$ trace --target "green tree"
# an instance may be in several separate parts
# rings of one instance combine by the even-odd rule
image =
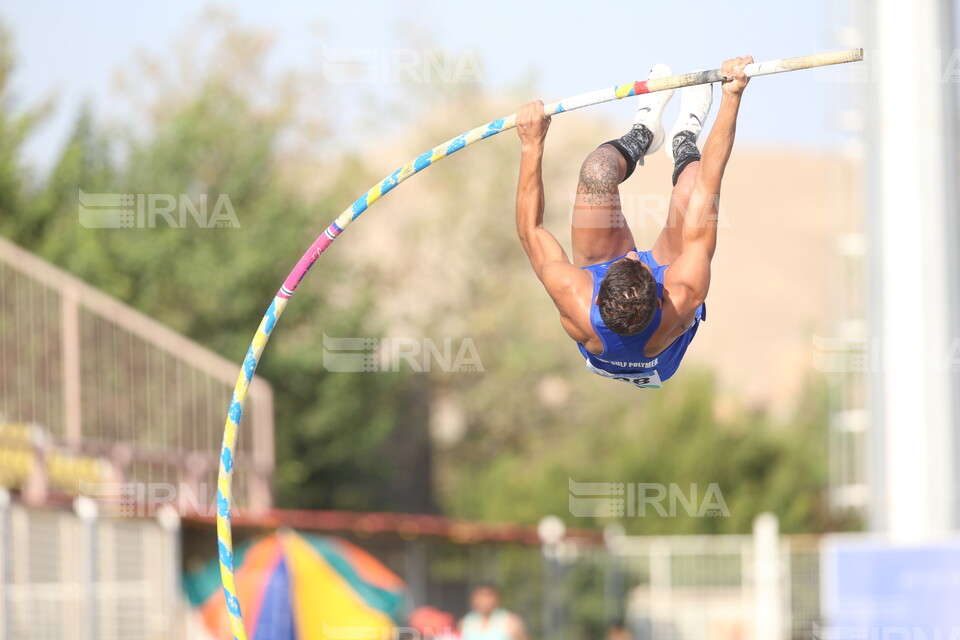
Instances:
[[[23,236],[35,234],[30,219],[22,215],[32,187],[30,172],[22,163],[20,156],[24,142],[49,113],[52,103],[48,101],[40,105],[17,110],[14,106],[17,101],[11,86],[11,80],[16,61],[10,31],[0,23],[0,232],[9,236]]]
[[[80,114],[71,137],[47,179],[28,196],[14,182],[22,174],[11,170],[3,232],[15,241],[239,364],[262,313],[299,255],[359,189],[357,178],[367,177],[348,163],[317,164],[311,157],[291,156],[282,144],[285,137],[299,135],[294,117],[299,97],[289,89],[290,77],[272,77],[263,70],[269,42],[257,31],[244,29],[224,18],[209,58],[187,56],[185,68],[171,78],[152,74],[152,69],[167,68],[147,61],[138,75],[140,88],[153,82],[154,91],[142,113],[149,114],[149,127],[124,131],[99,127],[89,110]],[[428,493],[414,496],[401,490],[412,481],[401,457],[391,454],[399,429],[415,434],[422,424],[423,390],[403,372],[388,375],[332,374],[322,367],[323,334],[377,336],[380,328],[369,315],[371,293],[361,268],[348,272],[355,296],[331,296],[331,286],[349,278],[333,250],[303,284],[258,372],[275,387],[277,458],[276,490],[280,504],[305,508],[385,509],[411,502],[409,508],[432,509]],[[123,230],[86,229],[77,222],[77,192],[185,195],[197,204],[204,193],[212,203],[222,193],[228,197],[241,228],[199,228],[188,220],[186,228],[170,228],[166,223]],[[312,163],[326,181],[313,195],[288,180],[300,163]]]
[[[782,531],[796,533],[848,528],[856,523],[834,518],[827,507],[826,407],[824,386],[811,381],[792,418],[781,423],[761,413],[740,409],[720,419],[714,409],[718,394],[711,374],[686,370],[685,375],[661,391],[637,397],[632,412],[599,404],[579,395],[573,404],[589,406],[594,413],[587,429],[569,429],[570,414],[544,417],[544,428],[492,453],[468,441],[462,445],[472,452],[455,454],[463,468],[444,493],[444,505],[458,516],[535,523],[548,512],[563,517],[571,528],[590,528],[608,525],[612,519],[573,517],[568,506],[568,482],[613,482],[675,485],[696,511],[707,501],[708,486],[716,484],[730,517],[705,517],[689,513],[681,501],[672,512],[669,492],[662,504],[666,516],[649,504],[643,517],[625,517],[618,519],[630,534],[696,534],[749,532],[755,515],[770,510],[780,517]],[[656,497],[653,486],[648,495]]]

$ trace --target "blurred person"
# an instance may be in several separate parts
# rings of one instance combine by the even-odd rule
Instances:
[[[470,603],[471,611],[462,619],[460,627],[462,640],[529,640],[523,622],[519,616],[500,607],[500,595],[498,589],[490,584],[482,584],[477,586],[472,590]]]
[[[605,634],[605,640],[633,640],[633,635],[623,621],[617,621],[608,627]]]
[[[417,607],[411,614],[408,623],[409,627],[417,630],[422,640],[455,640],[460,637],[455,628],[455,619],[453,614],[428,606]]]
[[[667,137],[660,119],[673,90],[641,95],[632,128],[621,138],[604,143],[587,156],[581,167],[571,228],[573,259],[572,263],[554,236],[542,227],[545,201],[542,177],[542,158],[550,117],[545,117],[541,101],[531,102],[518,110],[517,129],[522,144],[516,210],[517,233],[534,270],[559,311],[562,326],[579,347],[589,371],[642,388],[658,388],[675,373],[706,312],[704,304],[711,280],[711,262],[717,243],[717,219],[721,181],[732,150],[742,93],[748,82],[743,68],[754,60],[751,56],[724,61],[721,105],[701,157],[696,143],[712,103],[712,84],[682,88],[679,118]],[[630,176],[646,155],[653,153],[666,141],[665,151],[673,164],[673,188],[666,223],[650,251],[639,251],[622,212],[618,185]],[[651,70],[648,80],[672,75],[662,63]]]

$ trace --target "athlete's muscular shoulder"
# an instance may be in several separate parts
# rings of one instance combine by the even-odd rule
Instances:
[[[662,347],[665,348],[688,329],[694,322],[697,310],[704,300],[696,292],[680,281],[671,282],[669,278],[665,278],[663,292],[661,322],[657,332],[650,338],[652,343],[662,343]]]
[[[585,343],[595,335],[590,324],[590,308],[593,290],[593,281],[590,273],[568,262],[555,261],[545,264],[542,273],[542,283],[560,313],[562,325],[572,339],[578,342]]]
[[[708,253],[703,251],[692,250],[681,253],[677,260],[666,268],[664,275],[664,298],[669,297],[672,307],[683,323],[688,326],[692,323],[697,309],[705,300],[709,289],[711,277],[711,257]]]

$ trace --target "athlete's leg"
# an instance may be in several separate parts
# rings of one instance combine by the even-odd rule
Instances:
[[[712,103],[712,85],[701,85],[681,90],[680,114],[667,140],[665,150],[668,156],[674,164],[673,181],[674,186],[665,225],[653,247],[654,258],[661,264],[668,264],[673,262],[682,250],[682,231],[684,218],[700,164],[700,153],[696,143]]]
[[[654,258],[658,264],[665,265],[672,263],[679,256],[682,249],[682,231],[684,220],[700,163],[697,159],[682,168],[671,194],[667,219],[652,249]]]
[[[588,155],[582,165],[575,198],[571,231],[572,239],[573,261],[577,266],[585,266],[609,260],[625,253],[635,247],[633,236],[622,213],[618,184],[624,180],[630,166],[628,159],[615,147],[608,143],[602,145]]]
[[[664,133],[660,120],[664,107],[672,95],[672,90],[640,96],[637,112],[631,129],[621,138],[607,142],[589,154],[581,168],[571,224],[573,258],[575,265],[584,266],[613,259],[633,249],[636,244],[622,212],[618,184],[630,176],[644,155],[654,152],[663,143]],[[647,78],[665,77],[672,74],[666,65],[656,65]]]

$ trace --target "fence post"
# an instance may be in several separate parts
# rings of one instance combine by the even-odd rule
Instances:
[[[161,627],[166,633],[167,637],[182,637],[186,634],[181,622],[182,618],[179,614],[179,608],[181,600],[180,578],[181,570],[180,539],[181,522],[180,515],[175,508],[168,504],[163,504],[157,511],[156,520],[163,532],[167,549],[166,557],[168,561],[166,565],[168,573],[164,580],[167,588],[162,591],[161,602],[168,606],[161,605],[161,613],[160,617],[167,616],[161,623]]]
[[[7,489],[0,487],[0,640],[9,640],[13,637],[11,631],[12,625],[10,621],[12,611],[9,602],[12,579],[12,532],[10,524],[10,495]]]
[[[565,535],[566,529],[562,520],[556,516],[549,515],[542,518],[538,525],[538,535],[541,541],[541,549],[545,564],[544,568],[543,603],[543,630],[542,637],[554,640],[561,638],[563,633],[559,623],[558,609],[561,605],[562,596],[559,592],[559,583],[562,575],[558,557],[559,546]]]
[[[621,568],[621,549],[625,534],[624,527],[618,523],[607,524],[603,531],[603,537],[605,546],[604,579],[604,623],[607,628],[621,620],[625,621],[623,597],[624,593],[623,574]]]
[[[98,560],[96,536],[97,532],[96,523],[98,515],[98,507],[96,501],[84,496],[78,496],[73,503],[74,510],[81,521],[83,529],[83,542],[82,547],[86,552],[82,555],[83,563],[83,573],[82,582],[83,592],[85,596],[87,613],[86,622],[86,637],[90,640],[95,640],[99,639],[97,583],[97,564]]]
[[[414,602],[419,606],[428,603],[428,592],[427,587],[429,570],[428,565],[429,560],[424,541],[419,538],[409,542],[406,546],[404,553],[404,576]]]
[[[60,291],[61,299],[61,341],[63,386],[64,430],[66,440],[72,452],[79,452],[82,439],[81,382],[79,311],[77,286],[68,281]]]
[[[672,619],[674,615],[673,602],[673,583],[672,550],[670,540],[662,536],[653,538],[648,551],[650,572],[649,579],[652,633],[657,634],[659,621]]]
[[[783,619],[781,591],[781,579],[779,549],[779,526],[777,517],[771,513],[760,513],[753,522],[753,570],[755,639],[760,640],[781,640],[783,633]]]

